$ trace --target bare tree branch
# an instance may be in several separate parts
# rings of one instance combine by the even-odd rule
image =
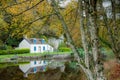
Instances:
[[[2,9],[6,9],[11,7],[17,5],[25,3],[29,1],[32,1],[30,0],[25,0],[27,1],[23,1],[19,3],[17,3],[7,6],[4,8]]]
[[[30,10],[38,5],[45,0],[42,0],[40,1],[36,4],[29,8],[15,15],[12,16],[18,16],[24,13],[25,12]]]
[[[24,27],[37,21],[46,17],[56,14],[57,13],[54,13],[50,14],[40,17],[39,18],[32,21],[28,23],[23,26]]]
[[[38,18],[34,20],[29,22],[23,26],[21,30],[17,33],[16,32],[16,36],[17,34],[23,32],[24,29],[29,28],[30,25],[35,22],[41,19],[43,19],[52,15],[56,14],[57,13],[52,13],[47,15],[46,15]],[[42,29],[42,28],[41,27],[41,29]]]

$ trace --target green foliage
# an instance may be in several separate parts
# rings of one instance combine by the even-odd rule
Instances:
[[[48,40],[46,36],[42,35],[40,37],[41,39],[45,39],[46,42],[48,42]]]
[[[71,69],[76,69],[77,68],[77,64],[76,63],[78,62],[72,61],[68,64]]]
[[[59,49],[61,47],[67,47],[65,43],[64,42],[60,42],[62,43],[59,45]]]
[[[70,52],[72,50],[70,48],[66,47],[60,47],[59,50],[61,52]]]
[[[6,50],[6,47],[4,45],[0,45],[0,50]]]
[[[6,46],[6,50],[9,50],[13,49],[11,46]]]
[[[18,54],[29,53],[31,51],[28,49],[16,49],[14,50],[0,50],[0,55],[1,55],[14,54]]]
[[[81,48],[78,49],[78,50],[80,54],[78,54],[82,57],[84,57],[84,50]]]
[[[12,38],[8,38],[8,39],[6,43],[10,46],[18,46],[18,45],[20,41],[20,39]]]
[[[12,47],[10,46],[4,45],[0,45],[0,50],[5,50],[12,49]]]

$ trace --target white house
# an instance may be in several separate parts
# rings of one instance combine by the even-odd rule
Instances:
[[[38,53],[49,52],[53,52],[53,47],[46,43],[44,39],[31,38],[27,39],[29,38],[25,38],[20,42],[19,47],[20,48],[29,48],[30,49],[30,53]]]

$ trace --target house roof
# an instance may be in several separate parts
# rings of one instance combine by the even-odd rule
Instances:
[[[26,71],[25,72],[21,69],[23,72],[25,77],[27,77],[29,75],[27,74],[40,72],[45,72],[47,70],[46,67],[47,66],[38,66],[36,67],[28,67],[30,68]],[[36,68],[35,72],[34,69],[34,68]]]
[[[32,38],[23,38],[30,44],[34,44],[34,40],[36,40],[36,44],[46,44],[41,42],[43,41],[41,40],[45,40],[44,39]]]

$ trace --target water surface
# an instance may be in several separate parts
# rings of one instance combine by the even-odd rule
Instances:
[[[77,66],[75,61],[70,59],[59,59],[53,60],[53,59],[51,60],[32,60],[25,62],[12,62],[4,63],[0,63],[0,80],[84,80],[85,76],[81,72]]]

